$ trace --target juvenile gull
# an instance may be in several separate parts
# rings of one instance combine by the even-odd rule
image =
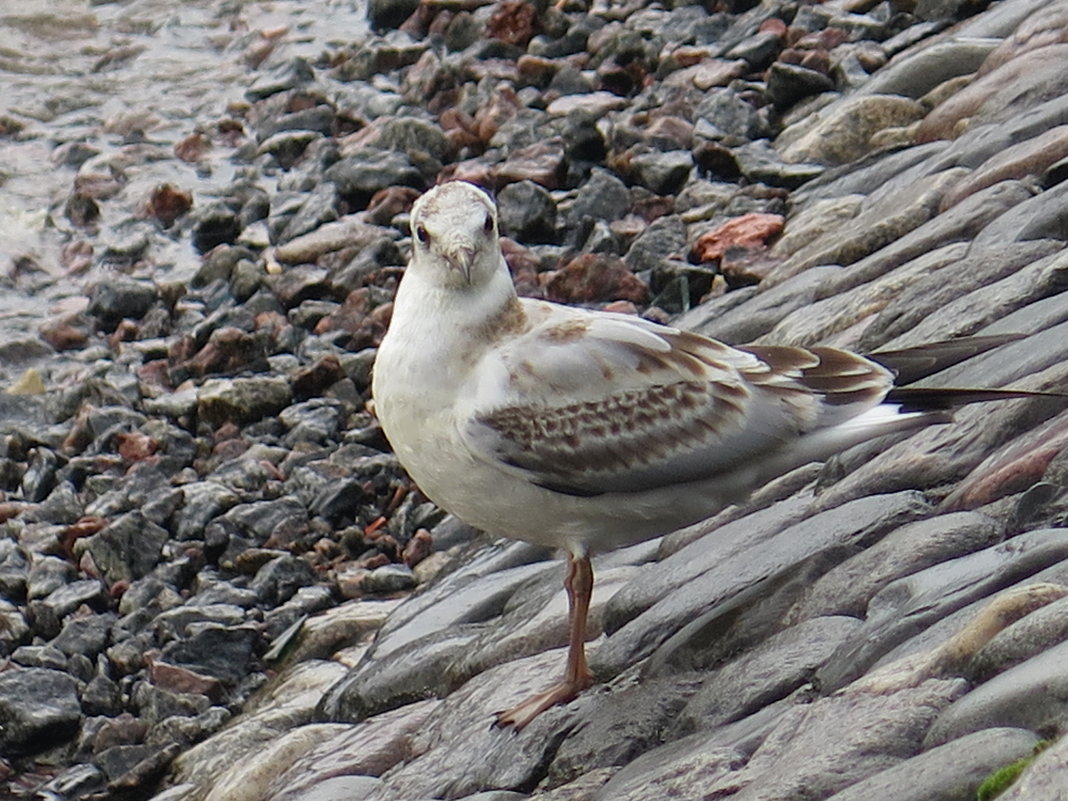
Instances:
[[[946,397],[955,402],[999,397],[997,392],[894,390],[894,373],[874,360],[838,349],[758,346],[738,348],[632,316],[585,310],[518,297],[498,243],[497,212],[489,195],[471,184],[453,181],[430,190],[415,203],[411,216],[413,254],[396,296],[391,324],[378,352],[373,381],[376,414],[396,454],[420,489],[441,507],[489,533],[561,548],[567,553],[566,587],[570,604],[570,648],[564,681],[497,716],[498,724],[522,728],[547,707],[570,700],[594,681],[585,659],[586,620],[593,581],[589,554],[647,540],[709,516],[771,478],[871,438],[945,420]],[[899,360],[910,364],[916,353],[908,351]]]

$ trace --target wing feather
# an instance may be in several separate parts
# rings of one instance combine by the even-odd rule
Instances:
[[[855,415],[858,407],[863,410],[883,400],[893,383],[893,376],[887,369],[865,357],[850,352],[828,347],[815,347],[808,349],[793,347],[751,346],[740,349],[756,356],[769,365],[775,373],[791,378],[808,391],[818,394],[826,407],[819,423],[826,426]]]
[[[853,416],[879,403],[891,385],[891,373],[873,362],[836,349],[755,347],[736,349],[700,336],[621,315],[563,315],[558,309],[540,315],[536,302],[530,302],[533,324],[527,332],[491,352],[478,370],[471,403],[458,420],[461,433],[472,452],[551,490],[578,495],[637,491],[707,478],[740,467],[765,453],[782,448],[808,432]]]

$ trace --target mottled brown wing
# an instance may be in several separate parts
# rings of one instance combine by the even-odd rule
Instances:
[[[714,443],[722,442],[743,428],[746,411],[750,404],[750,393],[739,384],[682,382],[616,393],[597,400],[551,407],[528,405],[510,406],[487,413],[474,424],[493,435],[495,457],[513,467],[532,473],[537,484],[571,494],[596,494],[608,491],[632,491],[696,479],[708,472],[709,465],[702,452]]]
[[[571,324],[568,337],[538,329],[496,354],[500,362],[485,367],[485,376],[508,378],[499,388],[484,381],[477,395],[485,400],[462,422],[461,429],[472,451],[506,469],[523,472],[532,482],[558,491],[580,495],[634,491],[699,480],[739,468],[762,455],[788,446],[806,433],[876,405],[891,383],[888,371],[862,358],[831,349],[769,348],[734,349],[705,338],[633,319],[587,318],[583,331]]]

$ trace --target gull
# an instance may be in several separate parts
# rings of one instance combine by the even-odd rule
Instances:
[[[634,316],[581,309],[517,296],[499,244],[497,212],[491,196],[472,184],[454,180],[431,189],[418,199],[411,212],[412,255],[396,293],[391,322],[377,354],[372,385],[375,412],[394,452],[420,490],[443,509],[490,533],[562,549],[567,555],[566,589],[569,601],[569,650],[564,680],[497,716],[497,723],[521,729],[548,707],[569,701],[594,682],[585,657],[586,623],[593,583],[590,554],[648,540],[708,517],[774,477],[867,440],[948,420],[943,409],[960,403],[1029,394],[1002,390],[895,389],[894,361],[911,372],[940,362],[940,351],[960,350],[952,343],[867,357],[831,347],[733,346]]]

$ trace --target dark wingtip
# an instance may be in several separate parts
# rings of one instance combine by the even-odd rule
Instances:
[[[895,387],[886,397],[887,402],[901,404],[903,412],[948,410],[972,403],[1027,398],[1059,398],[1068,401],[1068,393],[1006,389],[950,388],[924,387]]]
[[[968,359],[1010,343],[1026,338],[1026,334],[1003,334],[997,335],[967,337],[930,343],[910,348],[879,351],[867,354],[868,358],[892,371],[896,375],[896,384],[907,385],[960,363]]]

